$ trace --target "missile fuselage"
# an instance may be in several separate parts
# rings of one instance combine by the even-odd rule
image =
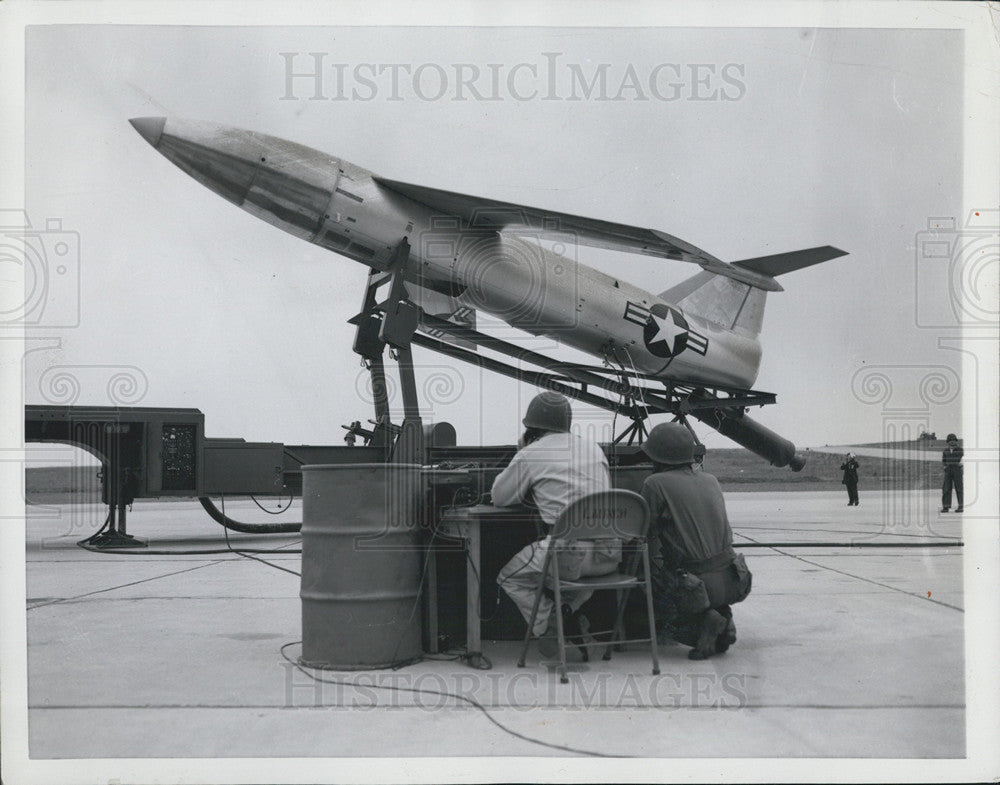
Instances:
[[[762,352],[756,333],[737,330],[683,311],[644,289],[578,262],[572,233],[555,227],[530,234],[499,232],[471,221],[451,216],[381,185],[370,171],[349,162],[287,140],[233,128],[161,118],[140,118],[131,122],[151,145],[194,179],[246,211],[295,236],[375,269],[386,270],[400,241],[406,237],[411,248],[405,271],[407,281],[450,297],[458,305],[481,310],[530,333],[550,337],[601,359],[610,359],[628,369],[660,377],[712,385],[750,388],[756,379]]]

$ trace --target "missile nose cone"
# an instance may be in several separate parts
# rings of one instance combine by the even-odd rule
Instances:
[[[166,121],[166,117],[143,117],[139,118],[133,118],[128,121],[144,139],[153,146],[156,147],[159,141]]]

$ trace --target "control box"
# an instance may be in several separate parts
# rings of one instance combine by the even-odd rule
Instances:
[[[197,470],[199,466],[198,453],[198,430],[195,423],[162,423],[160,430],[160,489],[166,491],[194,491],[197,487]]]

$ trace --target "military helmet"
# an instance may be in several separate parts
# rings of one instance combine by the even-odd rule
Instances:
[[[958,441],[957,436],[953,433],[949,433],[946,438],[946,441],[950,442],[951,441]]]
[[[651,430],[641,448],[650,459],[657,463],[671,465],[694,463],[695,445],[694,437],[688,429],[679,423],[662,423],[657,425]]]
[[[523,426],[553,432],[569,432],[572,420],[572,411],[568,398],[556,392],[546,391],[535,396],[529,404],[523,422]]]

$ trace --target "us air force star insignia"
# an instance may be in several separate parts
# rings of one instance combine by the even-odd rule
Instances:
[[[649,351],[656,356],[663,357],[674,357],[688,346],[689,328],[687,322],[679,311],[660,304],[653,306],[644,328],[644,342]]]

